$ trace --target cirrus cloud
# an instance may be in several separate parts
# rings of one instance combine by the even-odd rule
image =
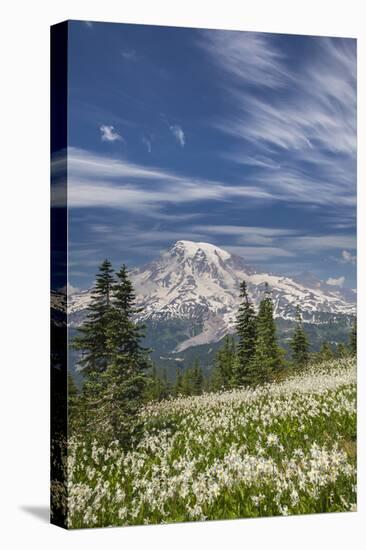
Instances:
[[[170,130],[178,143],[182,148],[184,148],[186,141],[185,133],[184,132],[182,128],[178,125],[172,125],[171,127],[170,125]]]
[[[101,140],[104,141],[108,142],[121,141],[123,140],[122,136],[116,131],[113,125],[104,125],[104,124],[99,127],[101,134]]]

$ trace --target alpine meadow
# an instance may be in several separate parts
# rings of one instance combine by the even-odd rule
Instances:
[[[67,145],[52,142],[52,217],[53,229],[51,311],[51,522],[70,529],[357,511],[357,495],[356,128],[356,43],[354,39],[73,21],[67,21],[54,30],[55,58],[59,63],[61,47],[56,43],[67,29],[67,81],[65,88],[68,117]]]

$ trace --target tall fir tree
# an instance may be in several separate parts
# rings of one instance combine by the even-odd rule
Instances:
[[[239,307],[236,323],[236,329],[239,339],[237,349],[237,359],[233,374],[233,378],[235,385],[251,384],[253,378],[252,367],[252,359],[254,355],[256,342],[256,321],[254,308],[249,299],[246,282],[242,281],[240,288],[240,293],[241,303]]]
[[[292,354],[292,363],[295,368],[302,368],[308,363],[309,359],[309,342],[303,326],[301,312],[299,305],[296,309],[296,324],[292,339],[291,338],[290,346]]]
[[[103,388],[102,397],[99,409],[98,421],[103,432],[109,436],[119,440],[124,445],[128,445],[132,437],[137,435],[139,427],[137,414],[142,404],[146,381],[146,371],[151,365],[148,355],[148,351],[142,346],[143,332],[144,326],[134,323],[134,315],[141,311],[135,307],[135,296],[132,284],[128,276],[127,268],[124,264],[116,274],[116,282],[113,286],[113,297],[107,329],[107,347],[110,363],[103,374]]]
[[[351,354],[355,356],[357,355],[357,319],[355,318],[353,323],[352,326],[349,345]]]
[[[217,353],[215,359],[215,365],[212,377],[212,389],[216,390],[223,389],[230,389],[234,384],[234,374],[236,370],[236,366],[237,358],[235,341],[232,336],[227,335],[224,340],[224,343]]]
[[[106,260],[99,266],[99,271],[96,277],[96,283],[92,295],[91,303],[88,307],[88,312],[86,320],[82,326],[78,328],[78,334],[74,339],[72,345],[75,349],[82,352],[79,364],[83,370],[83,374],[87,376],[91,373],[100,373],[106,370],[110,357],[107,347],[107,331],[109,324],[109,318],[111,307],[112,290],[114,281],[113,269],[110,260]]]
[[[265,289],[265,294],[263,299],[261,300],[257,317],[255,351],[252,359],[250,368],[251,376],[251,383],[258,384],[270,381],[274,375],[280,372],[283,363],[281,351],[277,343],[276,327],[273,314],[273,305],[268,285],[266,282]]]

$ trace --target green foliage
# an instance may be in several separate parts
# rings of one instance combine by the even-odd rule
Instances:
[[[273,305],[267,283],[265,289],[265,295],[260,303],[258,315],[255,315],[253,306],[249,300],[245,281],[240,286],[241,292],[240,296],[242,300],[238,313],[236,326],[238,338],[238,346],[236,346],[234,337],[226,336],[223,345],[216,354],[215,363],[211,384],[212,390],[225,389],[247,385],[254,385],[269,381],[282,375],[285,364],[284,357],[286,352],[278,346],[276,328],[273,313]],[[307,359],[307,342],[305,334],[299,331],[296,337],[296,349],[303,362]]]
[[[349,345],[351,354],[355,356],[356,356],[357,352],[357,319],[355,318],[352,326]]]
[[[73,378],[70,372],[68,372],[68,397],[69,405],[77,398],[78,394],[78,390]]]
[[[68,414],[69,422],[72,423],[71,430],[74,428],[77,422],[77,418],[79,413],[79,408],[80,396],[76,385],[72,376],[70,372],[68,372],[67,385],[67,400]]]
[[[203,392],[205,385],[205,381],[202,370],[199,363],[197,358],[193,366],[184,370],[178,369],[176,371],[176,377],[175,384],[170,393],[170,395],[199,395]]]
[[[199,361],[197,358],[196,361],[192,369],[191,374],[192,393],[195,395],[199,395],[201,394],[203,390],[204,380],[202,370],[200,366]]]
[[[329,342],[323,342],[321,346],[320,350],[318,354],[318,358],[319,362],[323,362],[328,361],[334,358],[334,353],[332,347]]]
[[[168,383],[166,371],[164,369],[161,374],[159,374],[155,365],[153,365],[151,372],[147,377],[144,398],[145,401],[160,401],[168,397],[172,393],[172,389]]]
[[[256,321],[256,332],[255,351],[251,363],[251,367],[252,377],[251,382],[257,384],[270,381],[272,377],[279,373],[283,366],[283,355],[277,343],[276,327],[273,316],[273,305],[267,283],[266,285],[265,296],[261,301]]]
[[[146,377],[141,369],[141,365],[137,362],[135,357],[124,356],[123,360],[112,361],[102,376],[102,386],[99,399],[95,401],[94,405],[97,409],[97,414],[95,414],[96,431],[99,435],[108,440],[118,440],[122,447],[128,447],[133,437],[136,437],[139,433],[140,426],[137,414],[140,409],[146,381]]]
[[[114,281],[112,265],[109,260],[105,260],[101,265],[97,274],[95,287],[92,294],[92,301],[88,308],[89,310],[87,318],[84,324],[78,328],[78,333],[72,343],[73,348],[82,351],[82,356],[79,360],[79,364],[86,375],[92,372],[104,372],[108,365],[110,360],[107,344],[107,331],[109,324],[109,318],[111,306],[111,301],[112,289]]]
[[[296,318],[296,324],[292,339],[291,338],[290,346],[292,354],[292,363],[294,368],[302,368],[308,363],[309,359],[309,342],[303,327],[300,307],[297,305]]]
[[[239,307],[236,324],[236,328],[238,336],[237,360],[233,372],[233,377],[236,385],[240,386],[246,384],[251,383],[253,379],[253,369],[252,360],[255,352],[256,344],[256,325],[255,312],[252,304],[249,300],[246,283],[244,280],[240,286],[240,293],[241,303]]]
[[[192,375],[192,370],[193,369],[189,368],[184,371],[182,378],[182,394],[185,395],[189,395],[193,394]]]
[[[74,346],[84,352],[84,357],[80,362],[84,367],[85,380],[82,393],[78,400],[79,408],[73,415],[79,429],[86,434],[106,440],[118,440],[123,447],[129,446],[132,438],[138,434],[139,429],[138,412],[143,401],[146,383],[146,370],[151,366],[148,356],[148,351],[142,347],[143,327],[134,322],[133,317],[138,311],[135,307],[135,297],[132,285],[128,277],[126,266],[123,265],[114,278],[111,264],[106,260],[100,268],[86,325],[79,329],[79,334],[74,341]]]
[[[217,352],[215,360],[215,365],[212,377],[211,386],[213,390],[227,389],[234,386],[236,381],[235,374],[237,370],[238,357],[234,338],[227,335],[224,340],[224,343],[221,349]]]
[[[349,353],[346,346],[341,342],[337,344],[336,355],[338,358],[342,358],[347,357],[348,353]]]
[[[182,373],[180,369],[177,369],[176,372],[176,379],[174,389],[174,393],[175,395],[179,395],[183,394],[183,378]]]

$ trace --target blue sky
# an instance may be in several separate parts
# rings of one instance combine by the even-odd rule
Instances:
[[[310,271],[336,285],[355,287],[356,207],[356,40],[347,39],[100,23],[71,22],[69,29],[69,121],[68,172],[70,286],[84,289],[92,284],[97,266],[106,256],[118,266],[123,262],[132,267],[146,263],[179,239],[210,242],[242,256],[259,268],[288,274]]]

